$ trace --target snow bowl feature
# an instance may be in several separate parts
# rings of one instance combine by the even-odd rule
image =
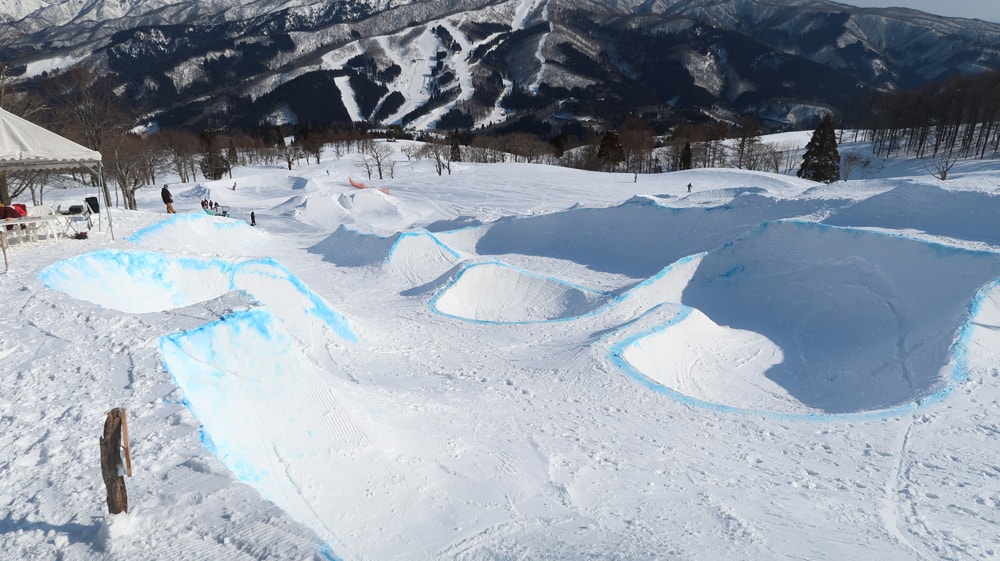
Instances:
[[[169,256],[159,252],[102,250],[58,262],[43,270],[38,276],[47,287],[107,308],[129,313],[148,313],[176,309],[207,301],[233,291],[245,291],[263,305],[271,308],[276,317],[296,333],[309,333],[309,327],[326,326],[346,341],[357,342],[357,337],[350,323],[289,271],[272,259],[232,259]]]
[[[805,416],[855,415],[897,411],[945,396],[964,375],[963,352],[979,302],[1000,275],[1000,254],[962,249],[874,231],[840,228],[809,222],[781,221],[763,224],[749,234],[705,255],[682,295],[682,303],[692,310],[672,323],[626,340],[612,353],[623,367],[682,401],[722,409]]]
[[[608,294],[540,275],[499,262],[487,262],[463,265],[451,281],[432,298],[430,303],[431,309],[441,314],[461,319],[489,323],[529,323],[571,319],[594,312],[607,301]]]
[[[41,281],[48,287],[65,293],[73,297],[127,313],[149,313],[185,307],[221,296],[236,289],[233,283],[234,262],[222,260],[169,256],[163,253],[142,251],[129,252],[101,250],[55,263],[40,274]],[[106,287],[116,287],[112,291]]]

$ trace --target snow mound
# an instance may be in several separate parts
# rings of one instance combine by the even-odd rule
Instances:
[[[269,234],[240,220],[194,212],[195,213],[175,214],[164,220],[129,236],[126,240],[149,249],[183,251],[194,253],[211,253],[220,255],[265,256],[272,254],[273,243]]]
[[[681,301],[683,292],[690,280],[696,272],[701,260],[705,253],[683,258],[665,268],[655,275],[619,292],[608,304],[609,314],[621,321],[629,321],[638,317],[658,306],[668,303],[676,303]]]
[[[298,197],[293,203],[296,215],[301,221],[318,226],[327,226],[334,224],[353,221],[350,217],[350,210],[341,204],[337,197],[331,193],[313,193],[307,196]]]
[[[434,277],[451,268],[460,260],[460,255],[443,242],[438,236],[426,231],[404,232],[385,237],[373,234],[362,233],[345,226],[341,225],[334,233],[308,249],[312,253],[321,255],[324,260],[345,267],[382,266],[391,271],[399,271],[414,279]]]
[[[718,189],[707,189],[689,194],[684,197],[685,203],[695,202],[703,204],[724,202],[728,202],[740,196],[749,194],[756,195],[765,195],[769,193],[767,189],[756,187],[745,186],[743,187],[733,187]]]
[[[195,199],[200,201],[202,200],[211,199],[212,194],[211,189],[200,183],[195,185],[195,186],[175,194],[177,198],[184,199]]]
[[[700,341],[689,354],[676,352],[678,341],[659,334],[633,340],[622,356],[645,377],[669,385],[679,393],[710,403],[765,410],[780,402],[779,411],[788,411],[786,394],[802,405],[800,412],[818,411],[832,415],[895,408],[930,396],[950,383],[947,366],[954,364],[956,340],[971,319],[969,309],[979,290],[1000,276],[1000,254],[965,250],[877,232],[837,228],[809,222],[784,221],[761,225],[750,234],[704,256],[682,295],[683,305],[699,310],[684,321],[684,329],[667,329],[671,337],[716,337],[718,342]],[[735,400],[729,384],[756,376],[768,378],[749,382],[759,400]],[[713,357],[725,348],[736,349],[733,356]],[[743,356],[743,349],[759,348],[755,356]]]
[[[276,214],[283,215],[297,215],[301,217],[302,211],[312,199],[312,195],[296,194],[285,199],[272,207],[272,211]]]
[[[376,189],[353,189],[349,192],[340,193],[337,199],[338,203],[360,222],[375,228],[386,228],[393,229],[410,221],[400,202],[392,197]]]
[[[472,264],[463,266],[450,282],[431,299],[431,308],[440,313],[459,318],[478,321],[502,323],[529,323],[574,318],[594,311],[607,301],[606,294],[551,278],[538,275],[498,262]]]
[[[418,232],[407,232],[398,234],[385,261],[389,268],[403,273],[415,281],[425,280],[439,275],[459,262],[461,256],[454,250],[449,247],[433,234],[425,231]]]
[[[718,325],[699,311],[687,308],[674,324],[642,335],[623,347],[621,357],[648,380],[669,389],[679,397],[697,403],[719,405],[727,409],[752,409],[786,413],[802,413],[804,407],[779,385],[762,374],[783,360],[781,349],[762,335],[751,331],[733,329]]]
[[[326,261],[342,267],[358,267],[378,265],[385,262],[398,239],[398,235],[389,237],[363,233],[341,224],[337,230],[318,243],[307,249],[310,253],[319,254]]]

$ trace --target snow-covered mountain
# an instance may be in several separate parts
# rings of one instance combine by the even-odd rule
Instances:
[[[610,122],[638,114],[662,123],[751,113],[781,123],[795,122],[830,109],[845,111],[872,91],[913,86],[957,73],[973,73],[1000,66],[1000,25],[976,20],[940,17],[905,9],[861,9],[829,1],[697,0],[474,0],[427,1],[355,0],[331,3],[306,0],[104,1],[31,2],[4,0],[0,7],[21,35],[7,48],[7,57],[26,80],[66,66],[70,60],[114,73],[132,104],[167,124],[192,126],[223,120],[232,126],[254,126],[279,113],[301,123],[364,120],[423,128],[468,128],[523,117],[550,128],[587,121]]]

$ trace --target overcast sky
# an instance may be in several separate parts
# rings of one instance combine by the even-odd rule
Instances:
[[[977,18],[989,21],[1000,22],[1000,3],[996,0],[837,0],[842,3],[864,7],[904,7],[911,8],[934,14],[956,17]]]

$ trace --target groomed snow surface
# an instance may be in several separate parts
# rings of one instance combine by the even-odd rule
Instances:
[[[860,179],[824,186],[782,175],[716,169],[643,176],[585,172],[544,166],[453,164],[453,174],[438,177],[431,163],[398,159],[395,177],[355,190],[346,179],[361,177],[352,157],[299,167],[239,169],[223,181],[171,185],[179,215],[165,215],[155,186],[140,190],[140,212],[112,209],[114,239],[105,215],[88,240],[12,244],[10,271],[0,276],[0,370],[5,390],[0,396],[0,545],[7,559],[114,560],[684,560],[867,559],[883,561],[996,559],[1000,554],[1000,459],[997,455],[1000,360],[1000,163],[961,161],[942,183],[911,161],[878,162]],[[105,415],[114,406],[128,409],[133,471],[127,515],[107,515],[97,447]],[[90,192],[46,191],[49,204],[76,203]],[[207,216],[199,208],[205,196],[230,208],[230,218]]]

